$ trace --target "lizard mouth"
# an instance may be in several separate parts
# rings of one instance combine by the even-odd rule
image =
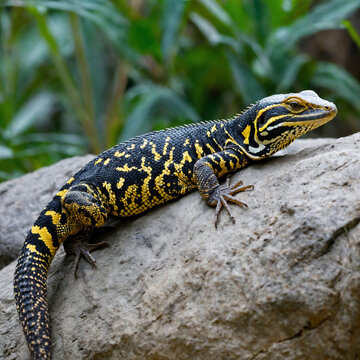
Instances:
[[[337,109],[335,105],[332,107],[328,106],[323,109],[319,109],[318,111],[312,111],[311,113],[307,114],[304,115],[304,119],[299,118],[299,121],[308,121],[313,122],[311,121],[321,122],[325,122],[329,121],[335,117],[337,113]]]
[[[300,115],[296,116],[296,118],[283,123],[282,126],[290,126],[311,125],[315,125],[317,127],[330,121],[335,117],[337,113],[337,109],[335,105],[331,103],[332,106],[328,106],[324,108],[313,111]]]

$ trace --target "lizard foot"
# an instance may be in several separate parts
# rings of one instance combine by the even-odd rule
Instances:
[[[74,237],[65,241],[64,247],[66,254],[75,254],[75,261],[74,276],[77,277],[77,271],[79,262],[82,255],[88,263],[89,262],[92,266],[96,267],[96,261],[94,257],[89,253],[93,250],[107,246],[107,242],[103,241],[96,243],[92,243],[89,241],[92,235],[88,234],[81,234]]]
[[[230,186],[230,177],[227,177],[225,184],[220,186],[213,191],[207,202],[211,206],[216,206],[214,217],[214,224],[216,229],[217,226],[219,214],[223,206],[226,209],[233,223],[235,223],[235,219],[229,207],[228,202],[234,203],[242,207],[247,207],[247,205],[234,197],[235,194],[248,190],[253,190],[254,185],[242,186],[242,181],[238,182],[232,186]]]

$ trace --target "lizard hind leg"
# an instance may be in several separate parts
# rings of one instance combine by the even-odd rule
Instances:
[[[80,258],[83,256],[91,265],[96,266],[96,260],[89,252],[97,248],[106,246],[106,242],[102,241],[97,243],[92,242],[94,230],[99,228],[104,225],[108,218],[108,212],[97,193],[87,184],[78,184],[71,188],[62,198],[62,207],[64,211],[64,221],[58,225],[57,231],[65,238],[64,247],[66,254],[75,254],[75,267],[74,272],[75,278]]]
[[[100,197],[95,190],[93,190],[88,184],[79,184],[69,189],[69,190],[62,198],[61,203],[66,215],[66,220],[65,222],[80,230],[86,230],[101,227],[107,220],[109,213],[105,207]],[[70,236],[73,232],[71,230],[77,230],[75,229],[69,229],[70,231]]]

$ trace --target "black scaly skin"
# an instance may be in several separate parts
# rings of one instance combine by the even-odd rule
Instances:
[[[14,279],[14,290],[17,309],[33,359],[51,359],[50,325],[47,298],[46,281],[49,268],[56,251],[64,241],[67,249],[83,255],[92,262],[86,238],[94,228],[102,227],[109,215],[125,217],[141,213],[157,205],[179,197],[197,188],[209,205],[216,206],[215,225],[221,207],[225,207],[234,222],[227,201],[242,206],[247,206],[232,196],[238,192],[252,188],[252,186],[241,187],[241,182],[230,187],[228,180],[225,185],[219,185],[218,178],[235,171],[257,160],[265,158],[288,145],[296,138],[332,119],[337,113],[335,105],[319,98],[312,90],[295,94],[275,95],[261,100],[241,114],[229,120],[216,120],[150,133],[131,139],[104,152],[85,166],[66,183],[42,212],[27,236],[19,256]],[[80,234],[85,242],[77,242]]]

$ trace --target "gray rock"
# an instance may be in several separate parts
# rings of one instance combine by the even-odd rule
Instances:
[[[110,247],[94,252],[98,265],[97,270],[83,261],[79,267],[78,278],[74,280],[72,258],[67,258],[61,249],[52,264],[48,284],[54,359],[132,359],[168,360],[197,359],[202,360],[329,359],[358,360],[360,349],[360,133],[253,165],[234,175],[232,181],[243,180],[245,184],[255,184],[255,191],[237,195],[250,206],[246,209],[231,206],[237,223],[232,225],[226,212],[222,213],[217,231],[213,226],[213,209],[208,207],[197,192],[133,219],[124,219],[117,229],[103,236]],[[0,359],[28,359],[29,355],[15,309],[11,284],[15,264],[11,263],[0,272]],[[53,174],[49,171],[43,175],[52,180]]]
[[[63,160],[49,167],[45,167],[34,172],[13,180],[4,182],[0,184],[0,198],[1,202],[0,211],[0,269],[15,259],[18,255],[27,233],[36,219],[40,212],[47,204],[55,194],[58,189],[79,169],[92,159],[94,155],[89,155],[82,157],[75,157]]]

